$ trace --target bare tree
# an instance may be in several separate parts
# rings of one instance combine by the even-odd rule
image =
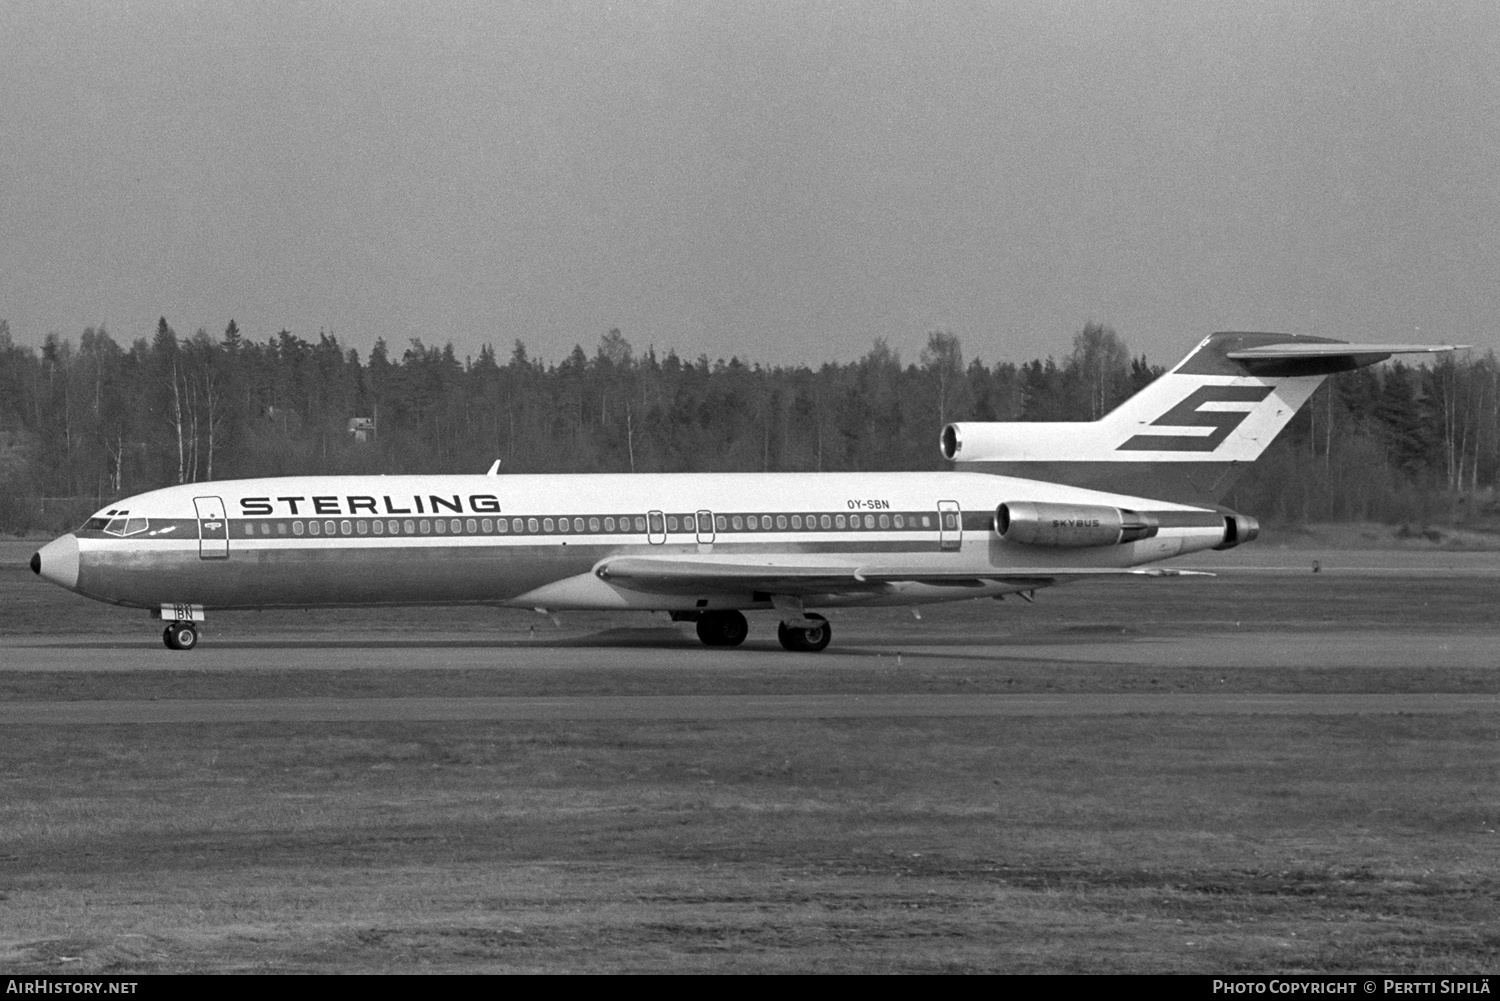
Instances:
[[[1086,410],[1091,420],[1096,420],[1109,411],[1125,397],[1130,383],[1130,355],[1125,345],[1112,328],[1090,321],[1075,337],[1067,366],[1073,370],[1085,397]]]
[[[960,338],[951,332],[935,331],[929,333],[927,344],[920,353],[921,366],[933,375],[937,382],[938,417],[940,426],[947,423],[955,391],[962,383],[964,373]]]

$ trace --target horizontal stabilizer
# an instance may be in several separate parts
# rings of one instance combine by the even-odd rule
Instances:
[[[1284,343],[1227,352],[1226,356],[1233,360],[1252,361],[1266,359],[1290,359],[1312,357],[1332,357],[1380,354],[1388,357],[1395,354],[1443,353],[1464,349],[1468,345],[1365,344],[1336,342],[1332,343]]]
[[[1276,376],[1321,376],[1372,365],[1401,354],[1436,354],[1457,351],[1467,346],[1459,345],[1376,344],[1298,341],[1269,344],[1226,351],[1224,357],[1245,367],[1251,375]]]

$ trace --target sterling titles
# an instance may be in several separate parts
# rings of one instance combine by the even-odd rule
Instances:
[[[390,515],[455,513],[492,514],[501,513],[500,500],[493,494],[447,495],[430,494],[402,496],[292,496],[242,498],[239,502],[242,516],[297,515]]]

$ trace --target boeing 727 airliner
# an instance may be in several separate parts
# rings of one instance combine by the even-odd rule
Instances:
[[[1185,573],[1146,566],[1184,553],[1233,547],[1256,538],[1256,521],[1213,505],[1235,471],[1259,455],[1327,375],[1406,353],[1455,350],[1452,346],[1354,344],[1296,335],[1221,332],[1208,337],[1176,367],[1097,422],[1064,424],[960,423],[943,428],[940,445],[962,471],[927,473],[588,474],[303,477],[194,483],[159,489],[114,503],[32,556],[31,569],[56,584],[103,602],[146,609],[167,622],[163,638],[169,649],[193,649],[208,610],[353,606],[478,604],[530,608],[652,610],[692,623],[708,646],[735,646],[747,637],[746,610],[770,610],[785,649],[817,652],[828,645],[832,631],[816,608],[918,604],[1002,595],[1103,576]],[[1141,496],[1154,483],[1167,501]]]

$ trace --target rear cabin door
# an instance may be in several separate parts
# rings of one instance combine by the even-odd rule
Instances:
[[[648,524],[648,543],[655,545],[663,544],[666,540],[666,528],[664,512],[659,510],[648,511],[647,520]]]
[[[712,512],[708,510],[698,510],[696,514],[696,527],[697,541],[701,544],[712,544],[715,540],[715,533],[714,518]]]
[[[229,537],[227,520],[223,501],[217,497],[197,497],[194,501],[198,517],[200,540],[200,559],[224,559],[229,557]]]
[[[962,517],[959,504],[955,501],[939,501],[938,512],[940,532],[940,549],[946,551],[961,549],[962,539]]]

